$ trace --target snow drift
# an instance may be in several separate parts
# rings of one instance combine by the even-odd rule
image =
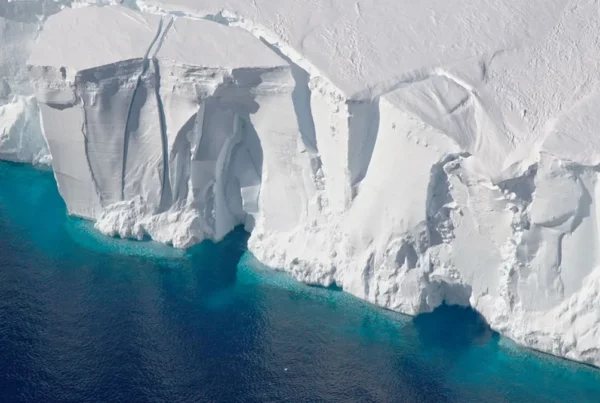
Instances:
[[[47,143],[59,189],[71,213],[94,220],[102,233],[139,238],[145,236],[183,248],[208,238],[219,240],[236,225],[243,224],[252,232],[248,248],[265,264],[288,271],[301,281],[325,285],[337,284],[348,292],[382,306],[413,315],[432,310],[443,302],[473,306],[501,333],[525,345],[563,357],[600,365],[600,222],[598,218],[600,149],[598,138],[598,5],[591,1],[496,1],[430,0],[417,6],[409,1],[310,2],[153,0],[121,6],[64,8],[56,2],[37,1],[38,9],[15,13],[15,1],[0,9],[1,34],[16,50],[0,53],[0,97],[7,112],[0,113],[2,157],[28,161],[49,160]]]

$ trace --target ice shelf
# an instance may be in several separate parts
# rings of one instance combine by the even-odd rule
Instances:
[[[599,93],[598,4],[585,0],[485,0],[428,0],[417,3],[407,0],[311,1],[279,0],[125,0],[121,6],[107,1],[37,1],[3,3],[0,13],[0,158],[51,164],[70,213],[96,221],[97,229],[109,235],[154,239],[182,249],[206,239],[220,240],[235,226],[243,223],[250,232],[249,249],[260,261],[308,283],[339,286],[351,294],[388,308],[413,315],[433,310],[443,302],[470,306],[480,312],[494,329],[524,345],[556,355],[600,366],[600,186]]]

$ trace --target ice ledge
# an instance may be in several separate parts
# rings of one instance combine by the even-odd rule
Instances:
[[[600,365],[599,294],[597,194],[598,154],[590,114],[596,94],[592,45],[571,53],[572,44],[593,40],[593,3],[574,8],[556,0],[543,8],[547,26],[533,28],[535,40],[509,48],[486,45],[484,53],[466,59],[445,61],[402,72],[390,80],[381,75],[364,92],[332,84],[340,78],[308,62],[297,45],[295,30],[240,17],[241,2],[229,1],[232,12],[204,13],[164,3],[149,16],[121,8],[110,18],[130,17],[122,23],[139,33],[133,47],[112,47],[109,55],[100,46],[87,61],[45,53],[44,41],[56,39],[56,49],[67,49],[59,22],[69,11],[61,12],[44,24],[31,57],[31,86],[37,94],[60,191],[72,213],[91,218],[104,233],[135,237],[147,236],[182,248],[207,238],[219,239],[240,222],[253,229],[248,248],[264,263],[289,271],[301,281],[328,285],[334,283],[360,298],[409,314],[432,310],[443,301],[475,307],[495,329],[525,345],[572,359]],[[202,59],[203,53],[220,49],[202,41],[205,34],[229,35],[236,25],[262,39],[246,38],[263,56],[256,58],[232,44],[229,52]],[[118,30],[88,33],[91,24],[84,21],[116,8],[91,8],[63,21],[82,34],[72,35],[85,50],[100,33],[111,43],[118,43]],[[239,62],[229,69],[206,64],[218,57]],[[193,49],[180,40],[202,31]],[[362,19],[375,10],[362,3]],[[252,60],[273,60],[258,67]],[[169,33],[188,33],[169,39]],[[522,18],[521,5],[513,12]],[[209,30],[193,28],[198,22]],[[350,47],[360,52],[360,43]]]

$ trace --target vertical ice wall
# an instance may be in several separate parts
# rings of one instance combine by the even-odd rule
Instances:
[[[115,7],[60,12],[46,23],[30,59],[32,80],[39,101],[59,187],[72,213],[95,219],[102,232],[140,238],[145,235],[182,248],[207,238],[219,239],[235,225],[243,222],[252,232],[248,247],[265,264],[290,271],[298,280],[326,285],[336,283],[352,294],[389,308],[412,314],[431,310],[443,302],[474,306],[494,328],[526,345],[559,355],[596,364],[600,363],[600,333],[597,200],[598,156],[595,128],[597,58],[593,57],[595,7],[591,2],[561,9],[568,1],[554,1],[543,10],[547,25],[520,21],[534,3],[494,2],[494,17],[505,25],[468,19],[461,25],[458,11],[445,20],[422,14],[424,8],[401,10],[417,20],[434,21],[429,39],[406,24],[393,31],[392,39],[366,35],[372,42],[348,34],[348,27],[387,21],[380,8],[366,1],[350,17],[342,4],[331,3],[337,14],[329,31],[299,32],[298,21],[315,25],[294,3],[299,18],[284,17],[289,26],[269,20],[274,9],[287,7],[285,0],[261,14],[257,2],[251,14],[274,30],[273,34],[225,12],[216,17],[175,10],[179,18],[152,16]],[[321,72],[280,43],[269,44],[226,24],[239,24],[255,34],[285,39],[316,60],[329,74]],[[435,7],[456,7],[471,16],[486,12],[483,7],[460,1],[439,4]],[[384,54],[393,38],[405,44],[403,52]],[[418,53],[436,44],[449,61],[440,62],[442,56]],[[324,36],[349,35],[320,45],[313,33]],[[387,59],[380,77],[365,74]],[[332,16],[320,3],[318,19]],[[228,4],[246,9],[249,3],[232,0]],[[324,54],[332,55],[331,69],[324,62]],[[198,20],[204,16],[224,24]],[[574,38],[587,46],[577,48]]]
[[[60,157],[54,164],[58,184],[72,214],[99,220],[98,225],[104,232],[137,237],[149,235],[183,247],[207,238],[220,239],[239,223],[247,223],[250,228],[257,219],[268,229],[285,231],[295,227],[304,214],[311,166],[305,154],[292,99],[294,84],[289,65],[254,37],[241,30],[222,26],[208,21],[176,20],[137,13],[119,6],[64,11],[47,22],[30,59],[32,79],[42,105],[42,115],[51,152]],[[74,39],[65,47],[64,29],[69,29]],[[274,212],[267,217],[260,215],[265,209]],[[177,234],[167,231],[171,224]]]

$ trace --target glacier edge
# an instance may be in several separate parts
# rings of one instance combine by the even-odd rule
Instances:
[[[274,40],[264,39],[290,59],[307,76],[303,99],[293,98],[299,84],[288,61],[258,41],[254,42],[270,66],[239,67],[253,60],[238,60],[240,65],[227,69],[204,66],[192,57],[182,61],[181,37],[170,41],[165,32],[142,81],[148,98],[136,106],[141,119],[134,133],[133,160],[128,162],[116,141],[108,148],[89,148],[96,138],[99,147],[111,134],[89,129],[88,122],[114,122],[114,127],[131,125],[128,118],[108,118],[100,105],[134,104],[133,78],[148,57],[127,49],[112,62],[73,68],[65,58],[44,62],[45,54],[29,57],[31,80],[38,101],[59,187],[71,213],[96,220],[101,232],[136,238],[145,236],[183,248],[207,238],[219,240],[238,223],[252,230],[248,249],[266,265],[287,270],[301,281],[325,285],[334,283],[362,299],[409,314],[430,311],[443,302],[474,306],[494,329],[524,345],[567,358],[600,365],[600,271],[597,265],[597,164],[592,143],[580,162],[574,145],[565,141],[575,134],[588,143],[588,138],[577,122],[559,120],[530,139],[514,141],[515,125],[492,90],[508,91],[493,65],[475,59],[464,64],[424,69],[403,84],[362,96],[344,94],[313,66]],[[156,9],[144,19],[158,25],[194,25],[209,16],[185,12],[178,18]],[[232,13],[222,12],[220,30],[232,30],[236,24],[263,38],[277,37]],[[65,139],[56,136],[58,122],[74,122]],[[301,125],[298,116],[311,117],[315,140]],[[595,102],[594,89],[582,89],[582,98]],[[548,110],[529,112],[543,117],[557,108],[549,104]],[[42,43],[51,26],[46,22],[38,40]],[[169,204],[162,203],[167,181],[170,188]],[[93,6],[84,12],[96,18],[100,12]],[[55,16],[68,22],[65,9]],[[120,185],[112,189],[112,180],[121,176]],[[109,155],[111,159],[96,158],[89,155]],[[81,145],[72,144],[76,132]],[[125,164],[135,168],[125,174]],[[76,172],[88,165],[89,172]],[[138,8],[151,9],[140,2]]]

